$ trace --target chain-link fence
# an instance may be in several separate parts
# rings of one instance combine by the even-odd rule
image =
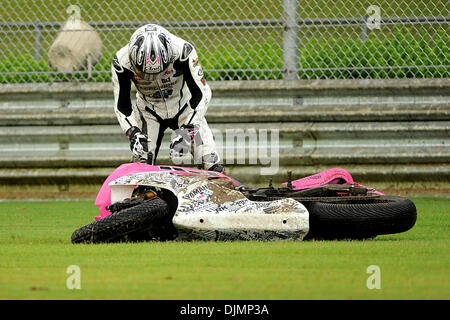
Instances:
[[[0,83],[72,81],[110,82],[110,63],[116,51],[125,45],[135,29],[146,23],[157,23],[190,42],[196,47],[208,80],[322,79],[365,78],[448,78],[450,74],[449,31],[449,2],[445,0],[206,0],[183,1],[161,0],[148,1],[142,0],[129,1],[89,0],[53,1],[43,0],[15,1],[0,1],[2,9],[0,13]],[[71,25],[65,22],[79,20],[88,23]]]

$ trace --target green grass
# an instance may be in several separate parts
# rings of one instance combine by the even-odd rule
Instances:
[[[417,30],[398,26],[392,29],[392,36],[386,38],[373,32],[365,42],[357,37],[342,36],[318,39],[312,38],[305,38],[299,51],[299,61],[300,65],[299,78],[306,79],[399,78],[449,78],[450,52],[448,48],[449,36],[441,29],[431,35],[424,29]],[[246,44],[229,43],[224,35],[213,37],[220,38],[218,46],[211,50],[200,50],[202,63],[207,80],[257,80],[282,79],[283,52],[274,33],[262,43],[246,40]],[[51,70],[44,60],[36,61],[28,54],[20,56],[11,55],[6,59],[0,59],[0,83],[10,83],[45,82],[69,80],[85,80],[97,82],[110,82],[110,66],[115,50],[104,54],[93,70],[92,78],[88,79],[88,73],[63,74],[55,72],[51,74]]]
[[[407,25],[400,29],[386,24],[379,30],[370,31],[367,42],[361,40],[362,26],[332,26],[302,27],[299,31],[299,79],[393,78],[448,78],[450,73],[448,66],[450,62],[448,29],[446,25]],[[161,23],[179,21],[225,20],[244,19],[281,19],[283,15],[282,0],[219,0],[186,2],[153,0],[149,11],[145,1],[132,2],[99,0],[94,2],[85,0],[51,2],[40,0],[0,1],[0,6],[5,9],[0,12],[0,22],[64,22],[71,16],[66,10],[71,4],[79,6],[81,19],[88,22],[111,21],[132,21]],[[282,25],[276,28],[200,28],[168,27],[170,31],[192,43],[197,49],[207,80],[266,80],[283,78]],[[111,60],[117,50],[126,44],[135,27],[127,29],[104,28],[98,31],[103,43],[103,55],[96,65],[90,79],[87,72],[77,72],[70,74],[63,74],[52,71],[48,63],[47,53],[57,34],[58,28],[48,29],[40,36],[40,58],[34,59],[35,33],[29,30],[4,29],[5,34],[0,45],[0,83],[16,83],[74,81],[111,82]],[[298,6],[299,18],[360,18],[367,14],[366,9],[374,3],[368,0],[307,1],[301,0]],[[376,3],[380,8],[381,17],[417,17],[448,16],[448,7],[442,0],[430,4],[421,0],[381,0]]]
[[[227,299],[265,299],[272,300],[325,299],[450,299],[449,266],[449,244],[450,198],[422,198],[412,198],[418,209],[418,219],[415,227],[406,233],[378,237],[373,240],[355,241],[266,242],[173,242],[161,243],[153,242],[129,244],[75,245],[70,244],[70,236],[74,229],[91,222],[98,211],[91,201],[58,202],[0,202],[0,299]],[[68,265],[78,265],[81,270],[81,290],[70,290],[66,289],[67,269]],[[381,272],[381,289],[369,290],[366,286],[367,275],[366,270],[369,265],[379,265]]]
[[[84,0],[62,0],[58,1],[38,0],[0,0],[0,4],[4,10],[0,11],[0,21],[64,21],[71,15],[65,11],[71,5],[77,5],[80,9],[80,17],[87,21],[163,21],[217,19],[249,19],[280,18],[282,14],[282,0],[199,0],[194,1],[158,0],[153,0],[150,7],[144,5],[148,3],[144,0],[137,0],[132,2],[121,0],[117,1],[99,0],[94,1]],[[344,18],[349,17],[364,17],[369,6],[375,4],[381,8],[381,15],[386,17],[393,16],[444,16],[448,10],[448,6],[445,1],[433,1],[429,3],[422,0],[379,0],[375,2],[368,0],[317,0],[313,1],[299,0],[298,11],[300,17],[305,18],[317,17],[322,18],[331,16]]]

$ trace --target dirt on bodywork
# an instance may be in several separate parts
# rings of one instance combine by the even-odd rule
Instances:
[[[208,185],[209,188],[212,192],[211,201],[217,204],[223,204],[223,203],[235,201],[246,198],[241,192],[234,190],[233,184],[230,180],[218,179],[213,182],[209,182]]]

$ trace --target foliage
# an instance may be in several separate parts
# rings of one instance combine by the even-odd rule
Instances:
[[[310,39],[299,49],[299,79],[393,78],[448,78],[450,74],[449,36],[442,28],[432,35],[423,28],[416,35],[409,28],[397,26],[390,37],[381,37],[372,32],[366,41],[353,37]],[[245,46],[225,47],[221,46],[215,51],[200,52],[200,57],[208,80],[263,80],[283,78],[283,52],[281,47],[273,38],[262,44],[249,42]],[[52,71],[45,60],[35,61],[30,55],[12,56],[0,61],[0,83],[18,83],[64,81],[77,81],[110,82],[110,64],[114,53],[106,53],[95,66],[89,79],[87,71],[64,74]]]

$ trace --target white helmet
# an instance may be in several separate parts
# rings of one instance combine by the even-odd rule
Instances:
[[[167,30],[159,26],[152,24],[148,24],[136,30],[132,36],[128,45],[129,60],[134,72],[141,78],[147,80],[155,80],[158,75],[166,71],[174,59],[174,55],[170,41],[170,35]]]

